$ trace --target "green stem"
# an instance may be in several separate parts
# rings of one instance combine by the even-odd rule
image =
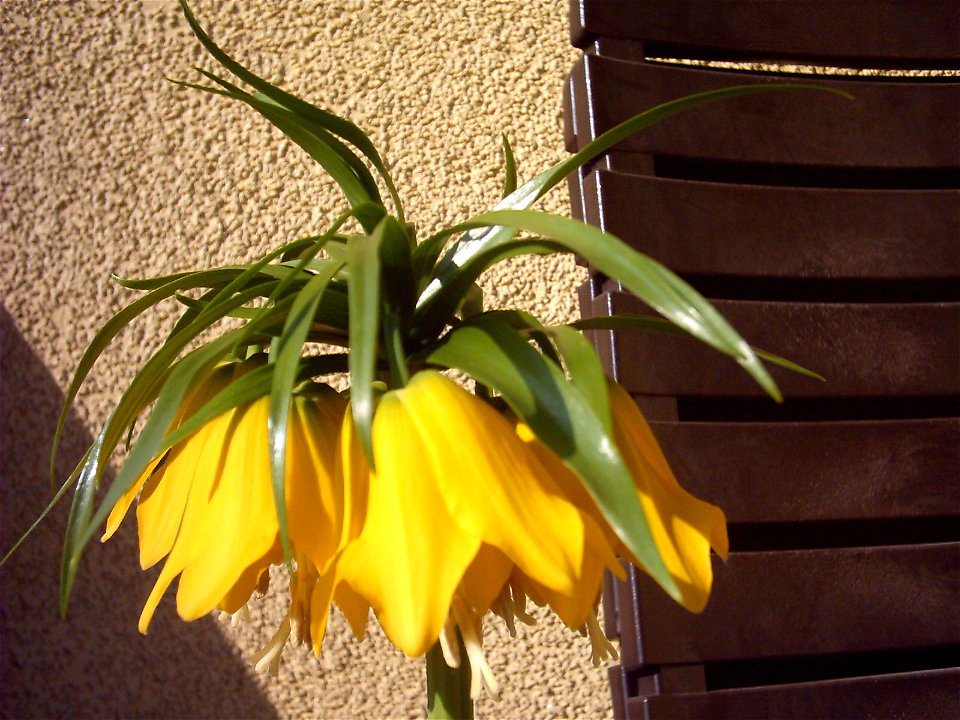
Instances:
[[[473,706],[470,694],[470,667],[462,641],[457,633],[461,660],[460,667],[456,669],[451,668],[446,664],[439,642],[426,654],[427,697],[427,718],[431,720],[473,720]]]
[[[410,381],[410,374],[406,362],[401,329],[396,316],[392,310],[386,309],[383,315],[383,328],[386,353],[392,380],[391,387],[403,387]]]

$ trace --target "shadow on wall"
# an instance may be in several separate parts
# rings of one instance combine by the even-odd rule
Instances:
[[[132,513],[110,543],[89,548],[79,573],[67,619],[60,620],[58,608],[58,578],[61,543],[70,501],[67,497],[0,572],[0,717],[88,718],[93,717],[219,717],[276,718],[277,713],[260,692],[253,670],[223,636],[211,617],[187,624],[177,618],[171,602],[162,602],[147,636],[140,636],[135,625],[156,573],[142,573],[138,567],[135,523]],[[48,478],[49,448],[63,394],[17,329],[7,310],[0,306],[0,549],[7,550],[52,496]],[[71,413],[65,429],[56,475],[63,479],[93,439],[81,422]]]

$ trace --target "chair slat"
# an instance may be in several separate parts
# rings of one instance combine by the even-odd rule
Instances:
[[[890,80],[837,80],[819,76],[809,82],[853,93],[854,101],[811,91],[779,92],[724,100],[672,117],[627,139],[617,146],[621,150],[673,158],[695,158],[698,162],[761,163],[765,165],[921,169],[936,171],[960,167],[960,82],[901,82]],[[664,102],[695,93],[754,82],[798,82],[797,77],[766,74],[762,76],[672,66],[632,63],[588,54],[578,61],[573,71],[575,133],[579,147],[637,113]],[[929,178],[916,180],[917,184],[949,184],[956,178],[935,173]],[[870,181],[864,169],[863,181]]]
[[[826,377],[826,383],[775,367],[770,369],[787,398],[878,398],[960,396],[960,303],[874,304],[760,302],[715,300],[713,305],[751,344],[787,358]],[[599,350],[620,383],[635,394],[714,397],[763,397],[763,392],[742,369],[692,338],[624,331],[600,345]],[[603,294],[595,300],[592,315],[649,312],[636,297],[616,292]]]
[[[956,599],[960,590],[960,542],[913,545],[735,553],[726,561],[714,562],[715,583],[708,607],[699,616],[689,613],[663,593],[641,571],[634,572],[635,588],[622,583],[621,614],[631,614],[643,647],[622,647],[624,668],[842,653],[858,653],[944,647],[960,643],[960,627],[956,615]]]
[[[846,280],[937,280],[960,279],[960,190],[902,190],[775,187],[645,177],[598,170],[582,178],[583,190],[571,185],[571,194],[587,222],[599,226],[682,274],[717,276]]]
[[[652,422],[651,427],[681,484],[695,495],[722,506],[730,523],[766,522],[770,523],[908,518],[931,518],[960,515],[960,417],[910,420],[778,423]]]
[[[627,716],[652,720],[716,720],[722,718],[736,718],[740,720],[795,717],[818,718],[894,718],[905,720],[952,720],[960,715],[960,668],[943,669],[764,687],[730,689],[701,693],[630,698],[627,702]]]
[[[734,54],[738,57],[819,59],[846,62],[853,60],[886,66],[895,61],[915,63],[924,60],[937,64],[941,61],[960,59],[960,5],[952,0],[885,0],[881,11],[874,0],[846,0],[839,2],[824,0],[641,0],[571,0],[570,13],[573,44],[584,48],[597,36],[636,40],[675,53],[687,52],[688,58]]]

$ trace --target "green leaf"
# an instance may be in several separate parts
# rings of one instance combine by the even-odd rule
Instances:
[[[332,113],[320,109],[287,92],[280,89],[255,74],[237,62],[215,44],[200,26],[185,0],[179,0],[188,23],[196,36],[211,55],[224,67],[240,79],[258,90],[274,102],[300,117],[305,121],[319,126],[342,138],[356,147],[371,163],[381,176],[393,200],[399,219],[403,222],[403,211],[399,196],[391,176],[378,152],[369,138],[361,129],[351,122]]]
[[[245,292],[239,293],[207,309],[192,323],[167,341],[140,369],[120,399],[104,428],[104,436],[98,465],[91,470],[97,483],[105,468],[105,463],[119,443],[126,429],[132,425],[138,416],[158,395],[169,380],[172,365],[185,346],[217,320],[258,292],[259,288],[248,288]],[[225,337],[235,344],[237,337],[245,328],[240,328],[204,345],[193,353],[220,348]],[[292,301],[284,300],[273,309],[275,313],[284,314]],[[230,352],[229,346],[218,351],[220,357],[226,357]],[[150,418],[156,415],[156,406]]]
[[[384,216],[382,226],[382,237],[380,241],[381,281],[384,301],[397,312],[398,317],[406,321],[412,313],[415,300],[415,282],[411,270],[411,252],[407,235],[402,225],[392,216]]]
[[[652,316],[628,313],[620,313],[611,315],[586,318],[570,323],[571,327],[581,330],[633,330],[652,331],[675,335],[689,336],[687,332],[666,319]],[[826,378],[819,374],[773,353],[751,346],[755,354],[760,358],[765,361],[805,376],[825,382]]]
[[[578,221],[529,210],[502,210],[482,214],[459,226],[463,228],[497,225],[529,231],[549,238],[584,258],[605,275],[616,280],[656,311],[691,335],[735,359],[771,397],[778,401],[782,399],[779,389],[752,349],[706,299],[684,281],[658,262],[632,248],[614,236]],[[456,283],[461,284],[471,278],[472,272],[461,270]],[[485,249],[484,254],[496,251],[495,247]]]
[[[482,315],[468,321],[448,334],[443,344],[428,355],[426,361],[440,366],[458,368],[484,384],[496,389],[517,416],[527,423],[545,445],[579,476],[612,528],[657,582],[674,598],[679,598],[679,591],[657,550],[644,513],[634,488],[632,476],[621,455],[612,436],[594,410],[594,406],[583,394],[581,387],[568,382],[561,369],[534,350],[519,333],[494,315]]]
[[[330,281],[343,266],[343,262],[331,262],[324,270],[313,277],[298,294],[286,318],[283,331],[277,340],[276,349],[270,353],[270,361],[274,368],[270,396],[270,406],[268,420],[268,444],[270,456],[272,482],[282,547],[288,562],[292,557],[287,530],[287,519],[285,499],[287,432],[290,404],[301,357],[302,348],[321,299]]]
[[[330,133],[316,124],[308,126],[294,113],[261,94],[250,94],[212,73],[200,69],[201,73],[226,88],[226,92],[211,90],[216,94],[243,102],[258,112],[303,149],[331,175],[341,188],[352,206],[365,202],[381,202],[379,191],[373,178],[361,160]],[[195,89],[212,91],[204,86],[190,85]]]
[[[532,314],[517,310],[498,310],[488,312],[479,317],[487,318],[506,325],[535,340],[541,352],[566,371],[572,384],[577,388],[588,403],[608,434],[612,434],[612,417],[607,386],[607,376],[593,346],[578,330],[566,325],[544,326]]]
[[[77,477],[76,487],[66,529],[60,576],[60,608],[62,617],[66,615],[70,595],[78,567],[82,548],[85,543],[84,536],[92,511],[95,492],[98,480],[97,471],[101,464],[100,456],[106,430],[106,425],[88,450]]]
[[[92,367],[112,339],[126,326],[146,310],[182,290],[200,287],[208,287],[222,282],[229,283],[238,276],[244,275],[245,269],[233,267],[225,267],[206,271],[194,272],[169,276],[173,279],[123,308],[102,326],[82,355],[65,394],[64,400],[55,430],[51,451],[50,464],[51,479],[55,476],[55,465],[59,444],[67,417],[79,390]]]
[[[351,394],[351,407],[353,420],[363,448],[372,469],[374,464],[371,433],[374,410],[374,392],[373,385],[377,353],[377,343],[380,327],[381,291],[381,274],[380,245],[386,231],[387,218],[383,218],[370,237],[351,238],[348,244],[348,259],[350,291],[348,296],[349,308],[349,331]]]
[[[253,369],[234,380],[189,417],[184,418],[176,430],[167,435],[158,450],[158,454],[174,446],[220,415],[238,406],[252,402],[270,393],[275,369],[273,365],[264,365]],[[339,353],[302,357],[294,383],[308,380],[314,376],[347,371],[347,354]]]
[[[849,94],[832,88],[800,83],[776,83],[735,86],[688,96],[659,105],[631,118],[602,134],[576,153],[541,173],[514,191],[495,206],[495,210],[528,208],[572,172],[638,131],[676,114],[707,103],[755,93],[790,91],[815,91],[828,92],[849,99]],[[426,282],[418,302],[418,307],[426,303],[477,255],[497,244],[510,241],[516,231],[509,227],[492,225],[476,227],[467,232],[450,248],[437,266],[432,278],[435,282]]]
[[[561,244],[540,238],[521,238],[510,242],[493,245],[474,258],[469,267],[451,277],[441,291],[427,303],[417,305],[412,324],[412,332],[418,340],[427,340],[437,336],[444,327],[452,321],[461,305],[481,274],[490,267],[507,259],[521,255],[532,254],[546,255],[566,251],[565,247]],[[468,223],[454,228],[469,227]],[[431,281],[439,286],[439,281],[435,279]]]
[[[301,292],[316,276],[305,273],[305,268],[321,250],[325,244],[326,238],[321,237],[313,246],[303,253],[290,273],[273,287],[267,299],[267,304],[258,309],[254,317],[243,327],[243,331],[239,333],[236,343],[238,347],[244,344],[247,338],[255,332],[261,330],[269,318],[276,316],[274,311],[278,299],[286,296],[294,282],[294,278],[303,279],[309,278],[297,293]],[[328,269],[335,266],[334,274],[342,265],[333,261],[326,261]],[[328,284],[324,283],[324,290]]]
[[[507,197],[517,189],[517,170],[514,155],[507,136],[502,133],[502,148],[504,160],[504,173],[503,196]]]
[[[563,360],[563,363],[573,385],[590,405],[594,414],[602,423],[605,431],[611,436],[613,432],[612,415],[607,387],[607,376],[592,344],[578,331],[565,326],[543,328],[545,332],[551,335]]]
[[[99,436],[85,453],[75,468],[62,484],[45,508],[0,560],[1,568],[7,561],[36,529],[60,501],[69,489],[74,486],[91,453],[96,449],[101,441]]]
[[[91,515],[91,499],[88,494],[93,492],[106,461],[115,446],[108,435],[117,422],[108,421],[101,433],[100,445],[90,455],[81,472],[73,511],[64,553],[61,578],[61,607],[66,607],[82,552],[118,500],[136,481],[150,462],[159,454],[165,436],[187,394],[197,380],[205,375],[229,349],[238,331],[234,330],[202,346],[185,357],[169,372],[157,397],[156,403],[129,455],[105,494],[95,514]],[[119,404],[113,413],[118,414],[121,408]]]

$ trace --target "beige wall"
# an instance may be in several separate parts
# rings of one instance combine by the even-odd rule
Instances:
[[[46,458],[58,404],[78,355],[100,325],[133,296],[110,283],[109,272],[130,276],[250,259],[274,244],[322,229],[343,205],[332,187],[298,150],[243,107],[168,84],[163,76],[193,80],[196,63],[211,68],[171,0],[103,2],[0,0],[0,81],[2,85],[0,255],[4,308],[0,313],[0,378],[2,382],[2,546],[5,550],[47,499]],[[459,0],[452,2],[196,1],[194,9],[216,39],[261,74],[365,127],[394,168],[409,214],[424,232],[483,210],[496,201],[500,181],[499,132],[506,132],[514,143],[522,176],[528,177],[562,156],[560,101],[563,78],[576,54],[567,44],[566,3],[561,0]],[[136,619],[153,577],[137,568],[133,522],[115,542],[92,549],[85,558],[69,618],[61,623],[55,610],[59,544],[66,504],[9,566],[0,570],[3,692],[0,710],[7,717],[417,717],[422,715],[422,666],[391,649],[378,632],[358,645],[334,615],[322,660],[288,649],[279,680],[258,679],[246,661],[269,636],[281,612],[279,600],[269,598],[254,610],[251,622],[235,630],[210,618],[187,625],[166,602],[146,638],[136,634]],[[479,702],[479,717],[600,717],[610,714],[605,672],[589,665],[589,642],[546,620],[512,641],[499,626],[490,631],[486,652],[505,690],[499,703]],[[125,383],[167,326],[169,314],[159,314],[125,332],[101,360],[68,425],[61,477],[89,441]],[[528,306],[553,321],[572,317],[581,273],[569,260],[516,262],[485,281],[488,302]],[[542,207],[567,212],[567,194],[560,188]]]

